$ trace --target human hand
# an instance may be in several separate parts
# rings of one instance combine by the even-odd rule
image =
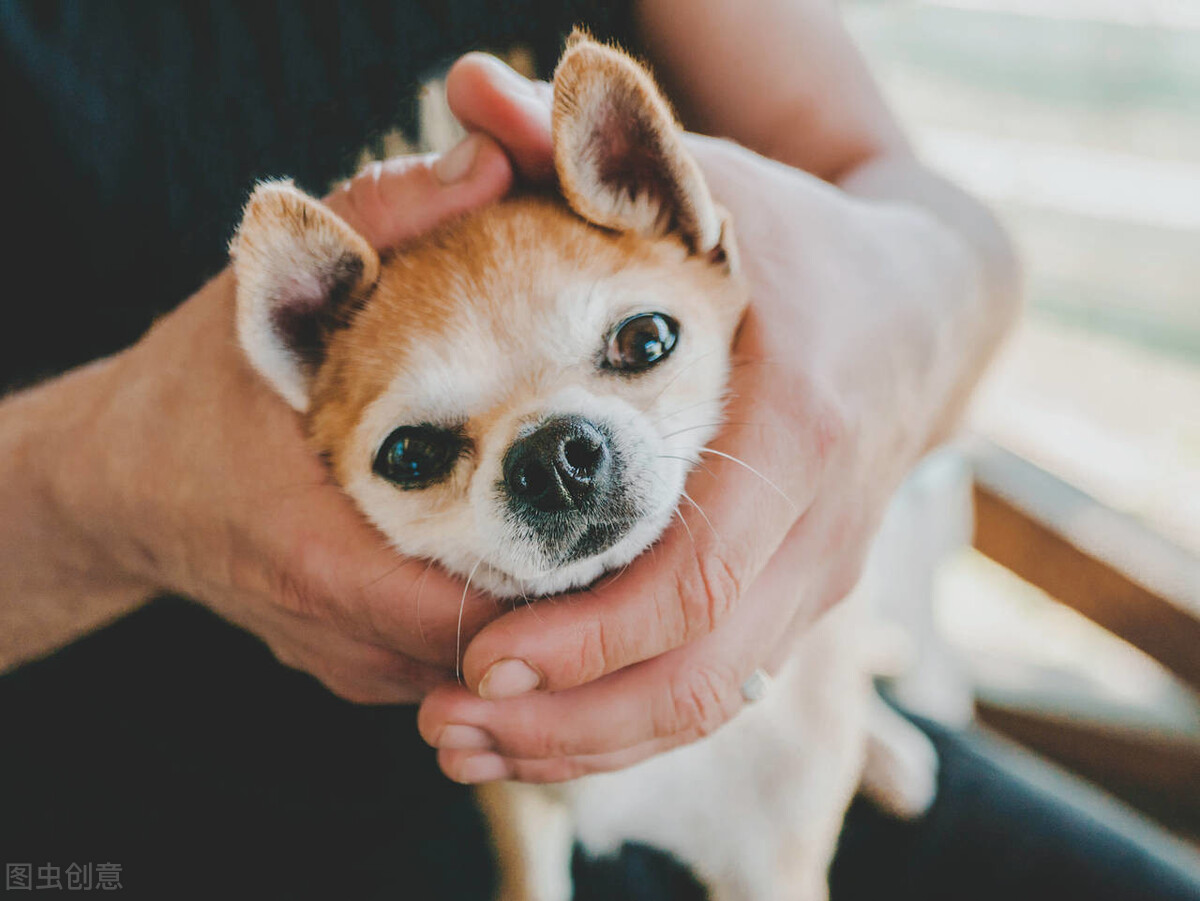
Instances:
[[[334,483],[305,441],[298,415],[248,366],[234,336],[234,278],[227,270],[154,326],[140,342],[96,369],[87,403],[77,403],[49,462],[59,503],[76,529],[110,561],[113,578],[192,596],[263,639],[281,662],[308,672],[345,699],[369,703],[414,702],[453,669],[462,585],[422,562],[398,558]],[[509,160],[493,141],[478,134],[444,157],[408,157],[373,165],[327,198],[327,203],[379,248],[396,245],[455,215],[503,196],[513,180]],[[492,602],[470,597],[463,611],[463,628],[474,629],[496,611]]]
[[[786,654],[796,634],[854,586],[875,528],[895,486],[944,424],[980,350],[975,262],[964,243],[921,208],[859,201],[818,179],[722,140],[688,138],[716,199],[731,211],[752,302],[736,341],[728,423],[688,483],[684,519],[624,573],[584,593],[516,609],[485,626],[466,648],[462,669],[468,688],[447,684],[432,691],[421,706],[419,726],[448,776],[468,783],[503,778],[550,782],[626,765],[713,731],[741,707],[740,685],[759,666],[771,667]],[[525,81],[493,59],[472,54],[451,70],[447,85],[451,107],[468,128],[489,133],[505,146],[522,174],[537,181],[550,174],[549,88]]]

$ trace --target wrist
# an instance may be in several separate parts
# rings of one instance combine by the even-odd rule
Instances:
[[[54,387],[59,396],[33,439],[40,462],[38,480],[53,516],[54,531],[62,538],[63,558],[60,562],[86,587],[97,590],[115,586],[137,587],[144,594],[156,589],[145,568],[139,566],[126,503],[131,486],[123,482],[120,475],[136,436],[126,433],[119,442],[113,439],[123,424],[114,423],[112,413],[130,402],[122,393],[125,353],[94,362],[63,377]]]
[[[153,593],[152,587],[118,564],[103,540],[106,529],[85,521],[76,502],[76,487],[92,476],[84,418],[95,407],[108,360],[83,368],[7,398],[0,406],[0,491],[6,515],[0,525],[0,671],[47,653],[137,606]]]

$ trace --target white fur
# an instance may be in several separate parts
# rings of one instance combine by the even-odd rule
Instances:
[[[673,515],[688,469],[717,428],[727,363],[725,350],[700,326],[701,317],[678,313],[682,288],[644,272],[628,271],[607,278],[585,279],[563,266],[544,268],[535,287],[556,301],[499,330],[494,323],[465,317],[447,333],[430,337],[410,357],[388,387],[367,409],[351,439],[351,455],[360,462],[355,474],[342,486],[402,554],[433,558],[461,577],[473,573],[474,585],[502,597],[547,595],[578,587],[629,562],[657,538]],[[498,492],[503,455],[522,427],[567,412],[606,424],[641,491],[643,517],[614,547],[599,555],[558,569],[543,557],[537,542],[509,520],[504,499]],[[426,422],[449,425],[487,415],[491,426],[445,482],[417,492],[402,492],[370,471],[378,447],[396,426]],[[669,363],[629,385],[615,374],[595,371],[594,360],[609,329],[630,314],[644,311],[675,313],[690,323]],[[660,390],[686,366],[693,379],[673,392]]]
[[[713,901],[763,901],[786,898],[792,901],[818,901],[825,896],[825,874],[836,843],[843,812],[858,784],[863,757],[866,704],[870,688],[858,638],[864,621],[861,606],[850,600],[831,612],[803,638],[764,699],[744,708],[735,720],[706,739],[656,757],[626,771],[589,777],[570,784],[567,789],[582,844],[592,853],[614,852],[623,841],[639,841],[668,851],[691,866],[709,888]]]
[[[845,810],[857,788],[886,812],[899,818],[916,818],[926,811],[936,795],[937,756],[927,737],[881,701],[870,684],[878,654],[876,609],[899,564],[886,545],[875,544],[858,588],[802,636],[764,699],[746,706],[732,721],[708,737],[621,771],[587,777],[543,790],[563,804],[585,849],[594,856],[615,853],[624,842],[640,842],[670,852],[701,878],[714,901],[826,901],[827,877]],[[570,901],[561,884],[570,871],[570,859],[556,842],[534,847],[543,857],[531,862],[526,901]],[[538,835],[550,826],[545,813],[521,804],[512,808],[523,832]],[[920,509],[910,505],[896,505],[892,519],[908,528],[921,528]]]

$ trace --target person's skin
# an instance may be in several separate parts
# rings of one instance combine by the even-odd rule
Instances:
[[[763,474],[713,454],[689,483],[688,531],[675,527],[625,574],[585,593],[496,616],[492,600],[466,595],[464,688],[448,682],[463,586],[421,562],[398,559],[339,492],[302,441],[297,417],[249,370],[233,340],[231,277],[219,276],[125,352],[0,402],[0,624],[0,670],[47,653],[166,589],[193,597],[262,638],[283,662],[310,672],[341,696],[370,704],[424,700],[419,724],[448,776],[467,782],[506,776],[540,781],[622,766],[710,731],[740,708],[739,685],[757,667],[774,665],[795,633],[850,589],[887,498],[923,450],[946,433],[1017,307],[1007,245],[985,210],[916,164],[832,11],[820,0],[743,5],[727,0],[643,0],[638,13],[646,46],[689,121],[789,163],[785,166],[727,142],[697,138],[690,143],[718,200],[732,210],[754,301],[739,336],[730,424],[713,447]],[[546,94],[489,59],[471,55],[453,70],[448,85],[452,107],[475,136],[473,164],[459,181],[443,186],[428,161],[392,162],[330,198],[334,207],[382,248],[509,190],[513,169],[534,180],[550,172]]]

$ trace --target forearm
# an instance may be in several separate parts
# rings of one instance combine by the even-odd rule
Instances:
[[[911,148],[844,27],[836,6],[828,0],[762,0],[749,4],[728,0],[638,0],[635,12],[640,39],[689,130],[732,139],[755,151],[833,182],[864,163],[877,157],[911,156]]]
[[[66,500],[60,478],[64,468],[74,466],[79,473],[95,465],[96,460],[70,460],[78,432],[105,402],[111,362],[102,361],[8,397],[0,403],[0,508],[5,512],[0,521],[0,672],[48,653],[138,606],[151,592],[148,586],[128,577],[107,555],[96,531],[81,528]]]

